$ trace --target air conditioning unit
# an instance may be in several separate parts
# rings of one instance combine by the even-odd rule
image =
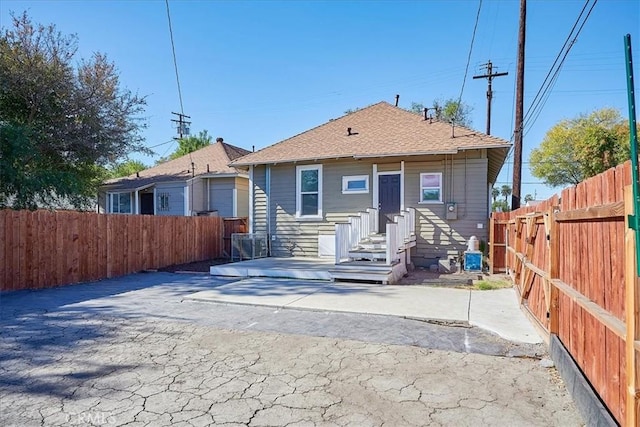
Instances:
[[[260,258],[268,257],[268,239],[266,234],[260,233],[248,234],[250,233],[233,233],[231,236],[231,261],[239,261]]]

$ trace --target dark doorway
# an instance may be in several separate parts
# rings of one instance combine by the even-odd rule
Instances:
[[[386,233],[386,224],[393,221],[393,216],[400,213],[400,174],[395,174],[393,175],[378,175],[379,187],[379,193],[378,197],[379,205],[379,233]]]
[[[154,215],[154,200],[153,193],[140,193],[140,214],[145,215]]]

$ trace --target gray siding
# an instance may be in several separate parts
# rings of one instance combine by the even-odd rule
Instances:
[[[263,165],[254,168],[253,177],[254,205],[253,219],[254,233],[267,233],[267,213],[266,206],[267,202],[266,189],[266,167]]]
[[[178,183],[157,184],[156,188],[156,198],[155,202],[156,206],[156,215],[164,215],[185,216],[185,199],[184,188],[186,184],[183,182]],[[169,196],[169,210],[160,210],[160,197],[162,193],[167,193]]]
[[[486,181],[488,163],[486,158],[455,159],[452,171],[450,161],[405,163],[405,206],[416,208],[417,225],[416,223],[417,245],[414,252],[416,264],[430,264],[437,256],[444,259],[466,249],[466,243],[473,234],[480,240],[488,240],[488,187]],[[419,204],[419,174],[425,172],[443,172],[443,203],[435,204]],[[447,220],[445,211],[447,202],[457,203],[457,220]],[[477,224],[482,224],[482,229],[477,228]]]
[[[190,193],[192,198],[190,201],[190,208],[194,214],[198,212],[206,210],[206,196],[207,189],[206,180],[199,178],[195,178],[189,185],[190,189]]]
[[[235,187],[235,178],[231,177],[232,178],[215,178],[210,180],[209,194],[210,210],[217,210],[219,216],[226,217],[233,217],[233,191]]]
[[[236,177],[235,182],[236,182],[237,196],[237,217],[247,217],[249,213],[249,186],[248,179],[239,177]]]
[[[450,157],[445,160],[443,156],[426,156],[405,161],[405,207],[416,207],[417,225],[417,247],[413,250],[416,264],[429,264],[437,257],[445,258],[465,249],[468,238],[472,235],[486,241],[487,237],[488,209],[487,162],[486,155],[482,150],[455,156],[452,169]],[[379,172],[400,170],[400,162],[386,159],[367,160],[346,160],[326,162],[323,166],[323,220],[303,221],[295,218],[296,204],[295,184],[296,180],[296,165],[289,164],[270,166],[270,233],[275,235],[275,240],[271,240],[272,256],[318,256],[318,234],[334,234],[334,223],[346,221],[348,216],[372,206],[374,179],[371,166],[376,163]],[[265,232],[267,228],[266,201],[266,170],[264,166],[254,167],[254,232]],[[433,204],[419,204],[419,175],[425,172],[441,172],[443,176],[443,203]],[[369,175],[369,192],[364,194],[342,194],[342,177],[349,175]],[[446,220],[445,210],[446,202],[457,202],[458,220]],[[479,223],[483,225],[482,229],[476,228]]]

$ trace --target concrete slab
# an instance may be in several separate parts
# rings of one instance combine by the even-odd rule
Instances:
[[[512,288],[487,291],[471,291],[469,317],[469,323],[496,333],[505,339],[527,343],[541,343],[542,339],[521,310],[519,306],[515,290]]]
[[[298,300],[314,293],[330,285],[328,281],[311,281],[264,278],[250,278],[220,286],[208,290],[197,292],[183,299],[203,301],[281,307],[289,305]]]
[[[286,307],[322,310],[328,310],[360,313],[389,315],[427,320],[427,319],[468,322],[469,291],[464,290],[414,286],[410,287],[392,286],[382,286],[378,284],[358,284],[337,282],[290,304]]]
[[[387,286],[376,284],[265,278],[249,278],[192,294],[184,298],[190,300],[274,307],[384,315],[425,320],[438,320],[466,322],[492,332],[507,340],[532,344],[542,343],[542,339],[518,306],[514,289],[506,289],[487,291],[474,291],[441,287],[423,286]]]
[[[432,319],[468,322],[469,291],[464,290],[417,286],[413,287],[387,286],[376,284],[340,282],[333,283],[327,282],[261,278],[251,278],[196,293],[185,299],[215,302],[245,304],[317,310],[389,315],[421,319]]]

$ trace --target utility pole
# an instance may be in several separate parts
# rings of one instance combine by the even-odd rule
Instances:
[[[487,113],[486,132],[487,136],[491,134],[491,116],[492,94],[492,81],[494,77],[506,76],[509,72],[499,73],[493,73],[493,65],[490,60],[486,63],[481,66],[487,70],[487,74],[481,75],[473,76],[473,80],[474,79],[486,78],[488,82],[487,97]]]
[[[189,136],[189,129],[188,125],[190,125],[192,121],[188,121],[184,119],[190,119],[191,117],[181,113],[170,113],[178,117],[177,119],[171,119],[171,121],[177,123],[177,132],[179,137],[173,139],[181,139],[185,136]]]
[[[514,210],[520,207],[521,182],[522,160],[523,132],[523,110],[524,88],[525,39],[526,27],[526,0],[521,0],[520,5],[519,35],[518,40],[518,52],[517,65],[516,88],[515,122],[514,143],[514,161],[513,176],[512,199],[512,204],[511,208]]]

